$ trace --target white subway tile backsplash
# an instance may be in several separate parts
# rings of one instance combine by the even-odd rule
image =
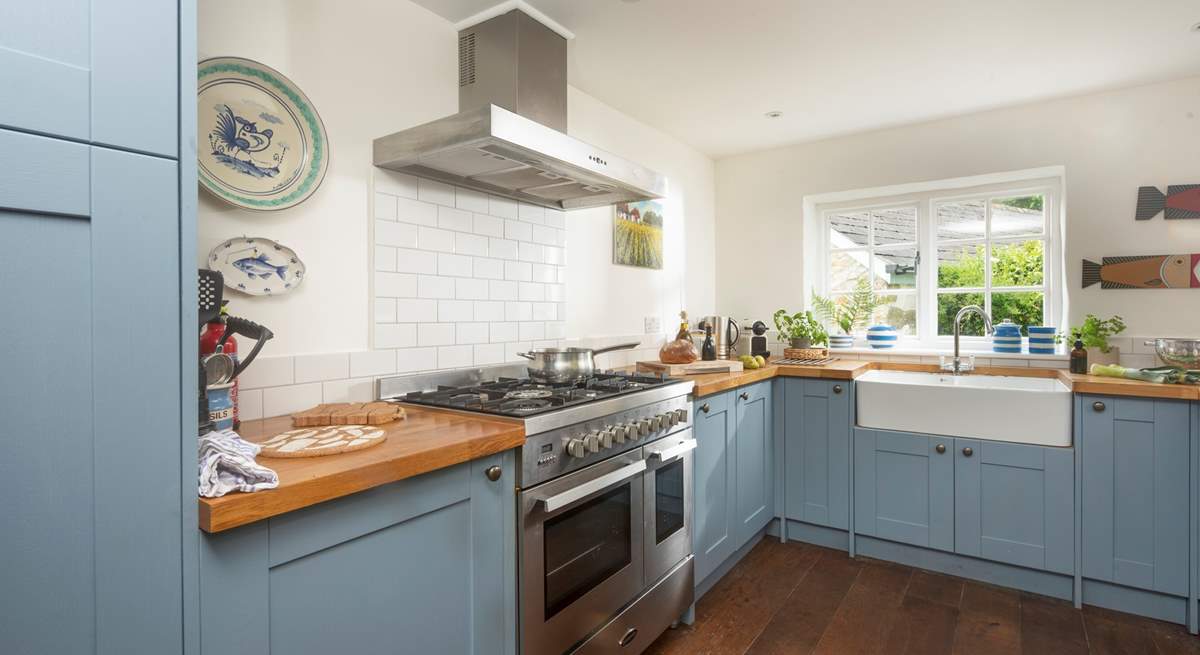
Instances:
[[[540,224],[544,222],[545,218],[545,208],[539,206],[521,202],[518,208],[518,216],[521,221]]]
[[[484,279],[462,278],[456,279],[456,298],[463,300],[487,300],[489,297],[489,290],[488,281]]]
[[[530,224],[513,220],[505,220],[505,238],[518,241],[530,241],[532,234],[532,227]]]
[[[397,373],[407,373],[419,371],[433,370],[437,368],[437,349],[432,347],[424,348],[411,348],[396,350],[396,365]]]
[[[484,279],[503,279],[504,271],[504,264],[503,260],[487,258],[475,257],[473,264],[473,277]]]
[[[448,346],[438,348],[438,369],[467,367],[472,365],[474,360],[474,354],[472,345],[463,345],[459,346]]]
[[[504,301],[510,301],[517,300],[518,294],[518,283],[514,281],[491,280],[489,283],[489,294],[491,300]]]
[[[299,355],[294,358],[294,375],[296,383],[306,383],[311,382],[343,379],[349,377],[349,356],[345,353],[333,353],[334,354]]]
[[[294,384],[294,358],[290,356],[282,357],[258,357],[249,365],[239,377],[239,390],[289,385]]]
[[[473,232],[478,235],[489,237],[503,237],[504,227],[504,223],[503,219],[483,214],[473,214]]]
[[[380,245],[412,248],[417,246],[418,227],[408,223],[401,223],[382,220],[375,220],[375,244]]]
[[[301,384],[263,389],[263,412],[265,416],[277,416],[294,413],[321,404],[323,395],[323,388],[321,383]]]
[[[491,238],[489,241],[489,256],[496,258],[513,260],[517,259],[519,250],[518,242],[510,240]]]
[[[424,250],[430,250],[442,252],[453,252],[454,248],[454,233],[450,231],[436,228],[422,226],[418,228],[418,239],[417,243],[418,247]]]
[[[465,232],[471,232],[473,222],[471,213],[465,210],[442,206],[438,208],[438,226],[443,229]]]
[[[479,366],[502,363],[504,360],[504,344],[481,344],[474,346],[473,350],[474,356],[474,365]]]
[[[466,300],[441,300],[438,304],[438,319],[440,323],[450,323],[462,321],[469,321],[473,320],[473,302]]]
[[[543,261],[543,251],[544,247],[533,243],[519,242],[518,259],[525,262],[532,262],[539,263]]]
[[[418,197],[418,179],[410,175],[384,169],[374,169],[374,183],[375,191],[397,196],[414,199]]]
[[[401,197],[397,199],[397,216],[396,220],[423,226],[437,226],[437,205]]]
[[[394,195],[376,192],[374,198],[374,218],[395,221],[397,217],[397,199]]]
[[[423,346],[432,346],[451,345],[455,343],[456,333],[454,323],[437,323],[435,324],[422,324],[418,326],[418,345]]]
[[[418,199],[423,201],[451,207],[455,206],[455,188],[451,185],[423,178],[418,178]]]
[[[561,339],[565,338],[565,322],[559,321],[547,322],[545,326],[545,336],[549,339]]]
[[[362,377],[380,375],[392,375],[395,371],[395,350],[373,350],[350,353],[350,377]]]
[[[455,235],[455,252],[459,254],[466,255],[481,256],[486,257],[488,254],[488,238],[473,234],[459,233]]]
[[[489,324],[480,322],[468,323],[459,322],[456,326],[456,343],[461,344],[473,344],[488,343],[489,339]]]
[[[558,245],[558,234],[559,230],[553,228],[540,225],[534,225],[532,229],[532,242],[545,245]]]
[[[396,300],[391,298],[375,298],[374,305],[374,320],[378,323],[388,323],[396,321]]]
[[[375,295],[383,297],[411,297],[417,295],[417,276],[410,274],[383,272],[375,272]]]
[[[456,207],[469,211],[486,213],[488,210],[488,195],[480,192],[459,187],[456,187],[455,191],[456,197]]]
[[[530,263],[523,262],[505,261],[505,277],[507,280],[520,281],[525,281],[527,282],[532,280],[532,268]]]
[[[565,230],[566,226],[566,214],[563,210],[547,209],[545,211],[545,224],[548,226]]]
[[[433,274],[437,274],[437,253],[421,250],[405,248],[395,248],[396,255],[395,268],[397,272]]]
[[[506,321],[528,321],[532,320],[532,303],[528,302],[506,302]]]
[[[562,343],[556,340],[547,339],[543,340],[533,341],[531,345],[534,348],[554,348],[561,347]],[[633,362],[627,361],[619,365],[631,364]]]
[[[494,322],[490,324],[489,335],[489,340],[494,343],[501,343],[519,340],[519,324],[516,322]]]
[[[545,246],[543,250],[544,258],[545,263],[557,265],[561,266],[565,265],[564,249],[560,247]]]
[[[488,213],[494,216],[503,218],[516,219],[518,216],[518,206],[516,201],[493,195],[489,197],[489,206]]]
[[[566,300],[565,295],[565,286],[560,284],[546,284],[546,301],[563,302]]]
[[[557,276],[556,267],[544,264],[533,264],[531,268],[533,281],[545,283],[553,283],[557,282]]]
[[[411,294],[421,298],[453,299],[455,294],[455,280],[451,277],[444,277],[424,275],[418,276],[417,293]]]
[[[474,321],[500,321],[504,319],[504,303],[497,301],[478,301],[474,303]]]
[[[524,341],[527,340],[540,340],[545,339],[545,324],[542,322],[521,322],[519,326],[519,338]]]
[[[394,306],[395,310],[395,322],[409,322],[413,323],[436,322],[438,318],[438,300],[430,299],[397,299]]]
[[[400,323],[398,324],[376,324],[375,329],[375,337],[374,348],[379,349],[390,349],[411,347],[416,345],[416,324],[408,323]]]
[[[323,382],[322,402],[326,403],[341,402],[366,402],[375,399],[374,377],[345,379]]]
[[[374,271],[396,272],[396,248],[381,246],[375,246],[374,251]]]
[[[566,267],[560,264],[557,268],[558,276],[558,280],[557,280],[559,284],[565,284],[567,275],[566,272]]]
[[[531,346],[530,342],[515,342],[504,344],[505,349],[504,362],[510,362],[519,361],[521,362],[528,361],[518,355],[518,353],[527,352]]]
[[[473,263],[472,258],[466,255],[444,254],[438,254],[438,274],[444,276],[469,277],[472,275]]]
[[[557,305],[554,303],[538,302],[534,302],[532,308],[532,318],[536,321],[552,321],[557,320]]]
[[[240,421],[254,420],[264,418],[263,409],[263,390],[259,389],[249,390],[244,390],[239,388],[238,397],[238,413]]]
[[[540,283],[528,282],[521,282],[518,286],[518,299],[522,301],[533,301],[540,302],[545,300],[545,285]]]

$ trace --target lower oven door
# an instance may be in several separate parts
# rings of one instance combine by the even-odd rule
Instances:
[[[643,452],[647,462],[647,471],[645,475],[645,524],[644,535],[645,576],[648,586],[667,573],[692,552],[693,472],[693,451],[697,444],[690,427],[672,434],[644,447]]]
[[[522,522],[521,595],[522,652],[526,655],[559,655],[591,634],[641,593],[644,587],[643,566],[643,473],[647,466],[639,449],[604,461],[574,473],[521,492]]]

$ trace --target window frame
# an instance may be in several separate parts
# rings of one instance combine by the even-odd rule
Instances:
[[[951,347],[953,336],[937,334],[937,303],[939,292],[984,294],[985,308],[991,311],[992,294],[1025,291],[1043,292],[1043,324],[1060,327],[1065,312],[1066,296],[1064,287],[1062,221],[1062,177],[1039,177],[967,186],[956,180],[923,184],[924,190],[907,193],[874,193],[868,190],[855,199],[822,202],[806,199],[806,204],[814,220],[807,222],[806,234],[816,249],[805,249],[817,268],[806,267],[807,272],[816,279],[810,291],[827,297],[831,295],[829,273],[832,246],[830,242],[830,215],[916,206],[918,260],[916,290],[917,323],[915,335],[901,335],[898,347],[941,350]],[[985,287],[965,287],[961,289],[939,289],[937,282],[938,258],[934,255],[937,245],[937,205],[981,199],[985,206],[985,232],[983,237],[948,240],[939,243],[955,245],[984,244]],[[992,286],[991,254],[994,244],[1019,243],[1038,239],[1044,242],[1043,284],[1039,286]],[[992,199],[1019,196],[1042,195],[1044,224],[1041,236],[992,237]],[[966,347],[973,350],[987,349],[988,336],[965,336],[960,337]],[[878,247],[870,237],[866,246],[838,250],[875,252]],[[873,220],[868,232],[874,234]]]

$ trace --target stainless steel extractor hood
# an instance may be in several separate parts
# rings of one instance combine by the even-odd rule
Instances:
[[[460,113],[374,140],[373,146],[374,165],[547,207],[567,210],[663,197],[666,192],[666,179],[658,173],[582,142],[558,130],[566,130],[566,40],[517,9],[459,32]]]

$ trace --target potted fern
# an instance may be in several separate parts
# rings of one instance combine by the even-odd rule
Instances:
[[[831,348],[849,348],[854,345],[854,329],[865,327],[878,307],[885,303],[874,291],[867,280],[864,278],[859,280],[852,294],[834,299],[814,294],[813,305],[818,315],[831,325],[837,327],[842,333],[829,336]]]
[[[1119,363],[1119,347],[1109,345],[1108,339],[1117,335],[1124,331],[1126,327],[1121,316],[1116,316],[1106,319],[1101,319],[1092,314],[1087,314],[1081,326],[1070,328],[1069,340],[1071,345],[1076,341],[1081,341],[1087,352],[1089,364],[1096,364],[1109,365]]]

